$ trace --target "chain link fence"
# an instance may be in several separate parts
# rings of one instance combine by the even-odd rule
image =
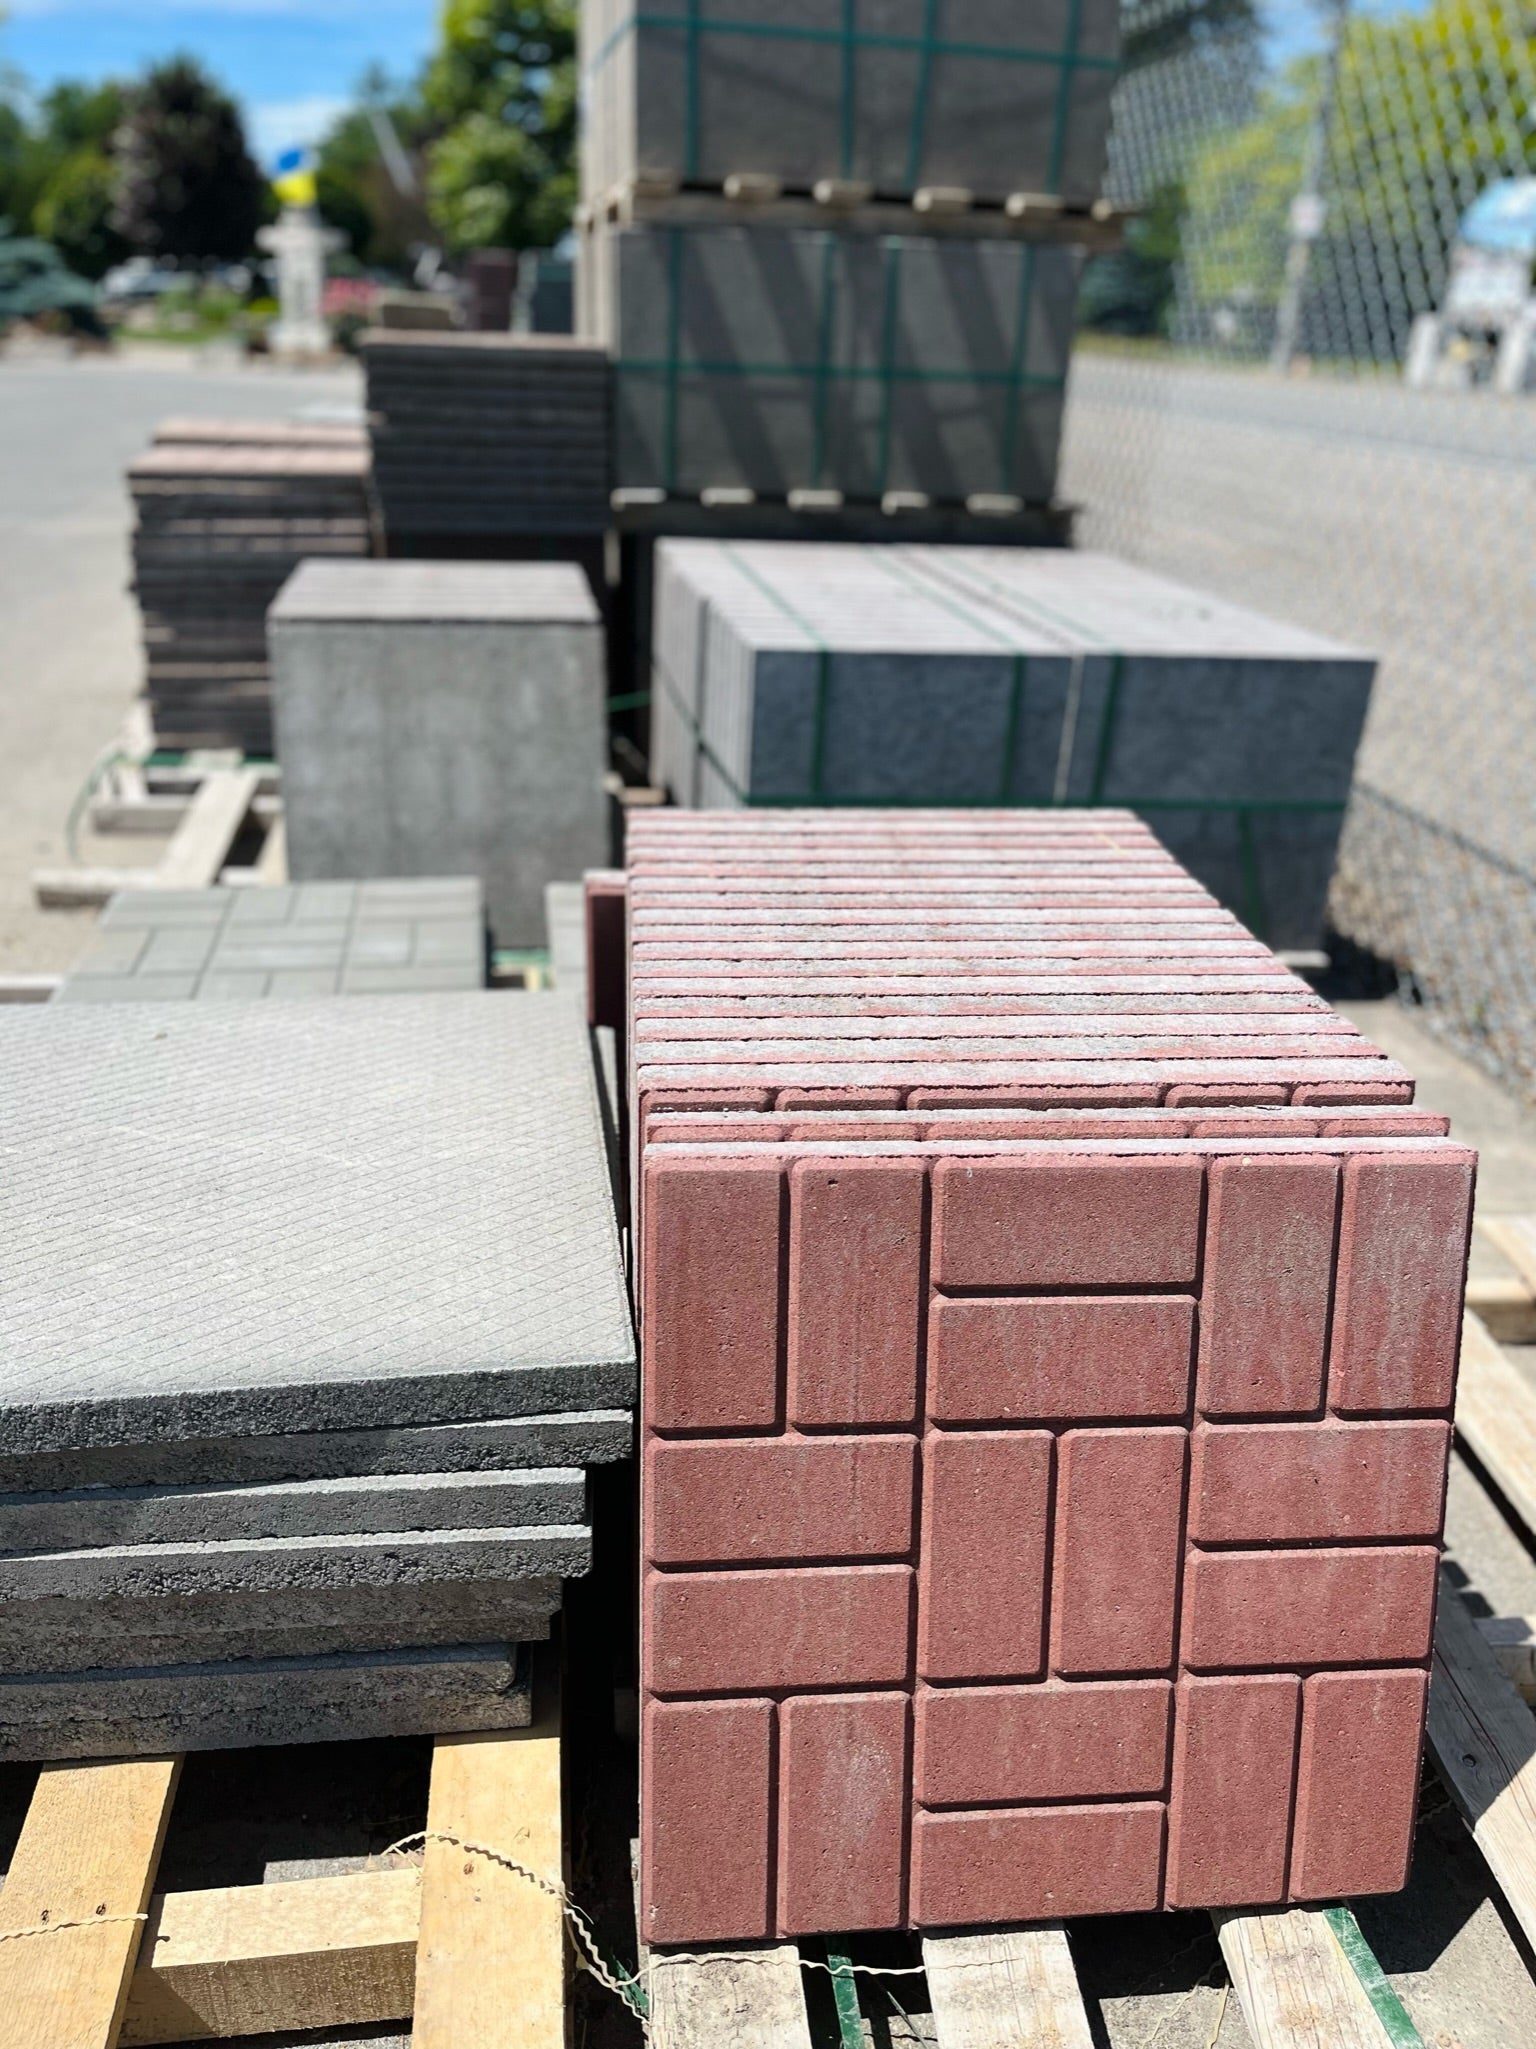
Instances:
[[[1404,373],[1417,317],[1443,307],[1459,225],[1473,198],[1498,179],[1536,175],[1536,4],[1449,0],[1389,9],[1343,0],[1125,0],[1126,69],[1117,93],[1109,193],[1138,210],[1124,251],[1089,264],[1068,411],[1062,494],[1082,507],[1079,539],[1379,654],[1381,666],[1334,884],[1331,919],[1343,941],[1392,965],[1428,1020],[1526,1094],[1536,1097],[1536,388],[1511,396],[1496,388],[1496,334],[1464,331],[1440,357],[1429,388],[1410,388]]]

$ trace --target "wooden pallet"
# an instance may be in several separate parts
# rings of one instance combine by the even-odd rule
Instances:
[[[561,1904],[517,1873],[443,1838],[487,1845],[559,1881],[563,1856],[559,1682],[552,1652],[540,1651],[534,1665],[534,1722],[524,1731],[438,1738],[434,1746],[424,1849],[392,1868],[335,1877],[157,1895],[152,1888],[181,1770],[178,1757],[43,1767],[0,1898],[0,2049],[94,2049],[383,2023],[409,2023],[418,2049],[566,2049],[566,1947]]]
[[[129,867],[42,867],[31,873],[35,899],[42,908],[100,908],[121,888],[205,888],[221,881],[230,884],[279,882],[286,879],[285,839],[275,770],[269,765],[247,765],[236,756],[191,757],[177,768],[145,770],[132,761],[114,766],[89,812],[93,828],[100,832],[166,835],[167,843],[157,863]],[[251,822],[263,827],[262,848],[254,865],[233,867],[228,860],[236,841]]]
[[[1475,1228],[1478,1236],[1507,1262],[1512,1270],[1508,1276],[1478,1276],[1468,1281],[1466,1306],[1480,1317],[1492,1337],[1503,1343],[1536,1343],[1536,1217],[1525,1215],[1498,1215],[1478,1218]]]

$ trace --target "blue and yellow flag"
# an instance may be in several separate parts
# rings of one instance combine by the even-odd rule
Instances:
[[[298,207],[313,207],[317,204],[316,159],[313,151],[304,147],[294,147],[284,151],[277,159],[272,183],[277,196],[286,205]]]

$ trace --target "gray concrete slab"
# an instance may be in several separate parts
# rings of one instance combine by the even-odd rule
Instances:
[[[482,1529],[577,1523],[586,1516],[585,1474],[568,1468],[437,1474],[350,1476],[256,1485],[78,1489],[59,1492],[0,1495],[0,1552],[70,1551],[101,1546],[236,1541],[405,1530]]]
[[[357,876],[392,877],[469,873],[483,880],[490,927],[501,946],[534,946],[542,940],[544,883],[604,860],[607,841],[605,661],[602,624],[584,573],[572,564],[389,562],[305,565],[273,606],[269,620],[290,874],[301,880]]]
[[[100,929],[53,1000],[67,1003],[119,1001],[226,1000],[483,988],[485,982],[486,936],[483,890],[476,876],[396,881],[168,891],[121,890],[104,909]]]
[[[48,1489],[111,1489],[259,1483],[376,1474],[471,1472],[497,1469],[604,1465],[630,1456],[634,1429],[628,1410],[595,1410],[397,1429],[347,1430],[96,1446],[15,1456],[0,1454],[0,1492],[25,1493]]]
[[[487,993],[271,1005],[46,1007],[0,1014],[0,1126],[7,1152],[0,1196],[0,1424],[9,1455],[99,1444],[430,1424],[629,1404],[635,1388],[634,1350],[587,1035],[569,997]]]
[[[195,1543],[118,1545],[98,1549],[0,1555],[0,1613],[10,1603],[73,1598],[165,1598],[197,1593],[427,1585],[458,1579],[514,1580],[520,1576],[580,1577],[591,1567],[591,1533],[587,1526],[551,1524],[543,1527],[390,1532]]]
[[[145,1669],[0,1676],[0,1760],[52,1761],[423,1733],[440,1734],[528,1726],[531,1702],[524,1664],[515,1646],[499,1644]]]

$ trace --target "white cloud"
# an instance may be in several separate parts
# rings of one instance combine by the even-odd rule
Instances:
[[[281,152],[291,147],[317,144],[332,125],[354,103],[345,97],[317,94],[288,101],[252,105],[246,108],[247,131],[253,154],[263,166],[270,167]]]

